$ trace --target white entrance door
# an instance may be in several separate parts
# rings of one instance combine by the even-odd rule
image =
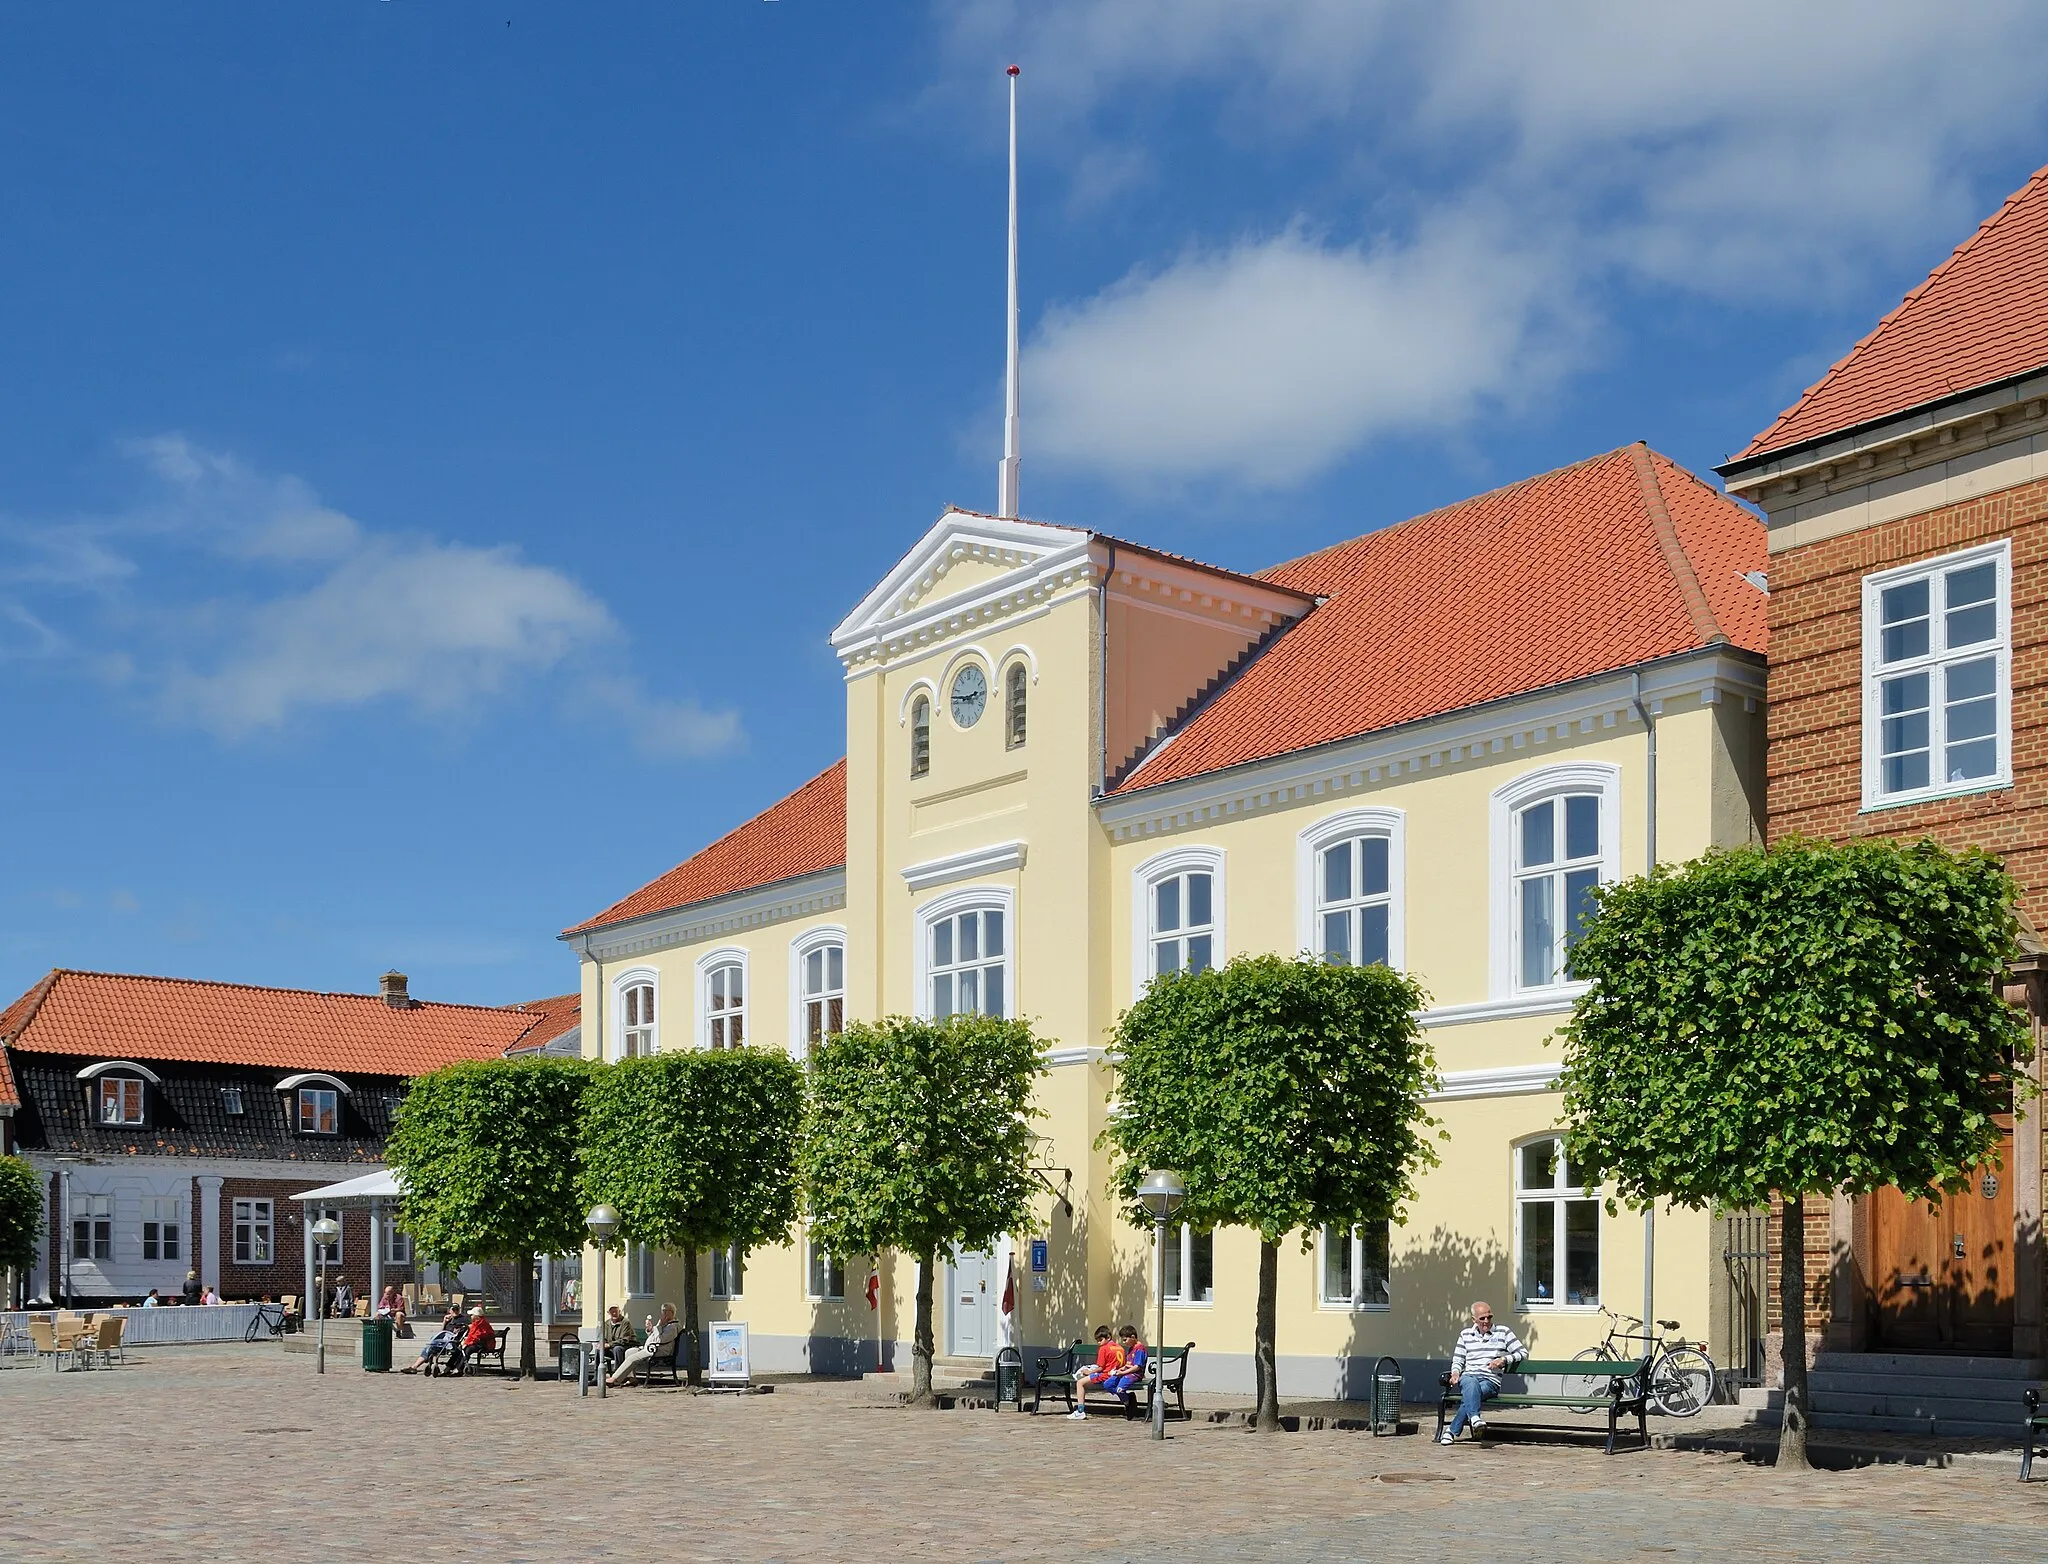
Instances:
[[[948,1267],[948,1351],[955,1356],[992,1358],[995,1351],[997,1299],[993,1291],[995,1274],[992,1256],[986,1252],[962,1252],[957,1253]]]

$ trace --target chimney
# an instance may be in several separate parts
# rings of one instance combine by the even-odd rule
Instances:
[[[406,974],[393,970],[383,973],[381,980],[381,995],[385,1004],[396,1009],[412,1008],[413,1003],[408,994],[408,980]]]

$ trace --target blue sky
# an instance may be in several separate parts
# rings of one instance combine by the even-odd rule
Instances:
[[[394,964],[424,997],[504,1003],[573,986],[573,962],[552,937],[786,791],[842,753],[842,691],[825,634],[946,503],[991,505],[1000,432],[1003,65],[1023,65],[1024,508],[1250,569],[1639,437],[1701,472],[1740,446],[2048,156],[2048,36],[2026,3],[1965,4],[1939,29],[1916,4],[1733,4],[1696,8],[1222,0],[833,5],[807,0],[570,4],[428,0],[58,6],[0,3],[0,584],[0,994],[59,964],[365,991]]]

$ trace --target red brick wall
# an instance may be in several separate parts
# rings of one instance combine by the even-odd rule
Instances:
[[[1826,1196],[1808,1195],[1803,1202],[1805,1216],[1803,1242],[1806,1285],[1805,1323],[1809,1336],[1823,1330],[1828,1323],[1832,1307],[1831,1260],[1832,1233],[1831,1203]],[[1782,1203],[1774,1199],[1767,1224],[1766,1251],[1767,1304],[1766,1309],[1766,1329],[1770,1332],[1782,1331],[1783,1312],[1780,1306],[1779,1283],[1783,1228]]]
[[[224,1179],[221,1189],[221,1292],[231,1300],[304,1293],[304,1209],[289,1196],[333,1182],[331,1178],[275,1180]],[[272,1200],[274,1263],[267,1266],[237,1266],[233,1257],[233,1200],[251,1198]],[[327,1272],[330,1284],[345,1276],[358,1296],[365,1295],[370,1284],[371,1236],[367,1209],[342,1210],[342,1263]],[[414,1279],[410,1266],[387,1265],[384,1269],[385,1283],[401,1285]],[[194,1200],[199,1198],[195,1179]]]
[[[2024,908],[2038,927],[2048,927],[2048,480],[2035,482],[1788,550],[1771,558],[1768,819],[1772,839],[1794,832],[1834,840],[1867,836],[1930,837],[1952,846],[1978,845],[1999,853],[2022,888]],[[1868,573],[2005,537],[2012,538],[2013,787],[2003,790],[1861,814],[1861,579]]]

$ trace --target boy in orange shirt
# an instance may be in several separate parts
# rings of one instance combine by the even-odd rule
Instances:
[[[1085,1394],[1088,1386],[1116,1375],[1124,1367],[1124,1355],[1109,1326],[1097,1326],[1094,1335],[1098,1345],[1095,1363],[1091,1366],[1081,1368],[1076,1372],[1075,1383],[1076,1406],[1068,1415],[1070,1419],[1085,1419]]]

